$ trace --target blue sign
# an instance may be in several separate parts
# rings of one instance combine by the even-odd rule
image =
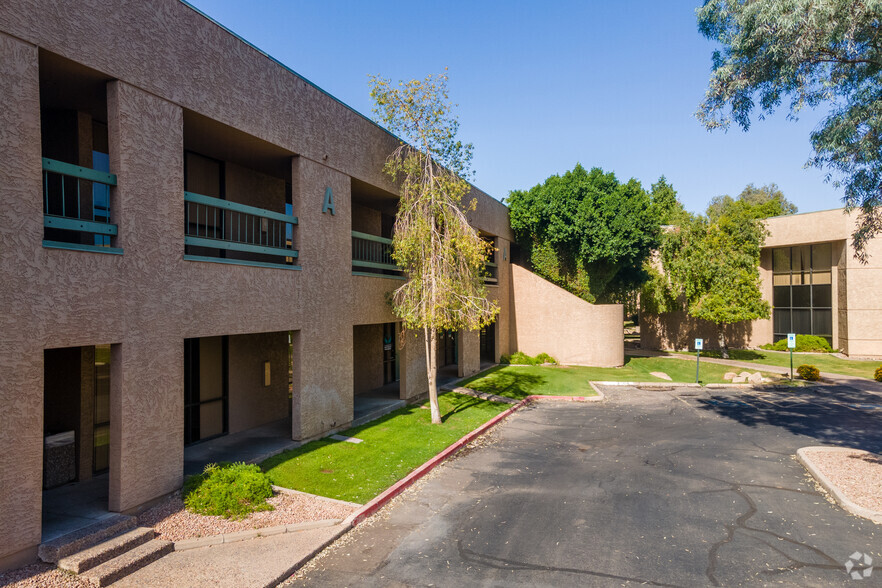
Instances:
[[[703,339],[699,338],[695,338],[695,349],[698,350],[702,350],[703,348]]]
[[[787,336],[787,347],[793,350],[796,346],[796,338],[795,340],[796,335],[793,333],[789,333]]]

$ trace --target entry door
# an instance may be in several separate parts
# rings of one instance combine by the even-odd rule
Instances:
[[[386,385],[398,380],[398,375],[396,349],[395,323],[387,323],[383,325],[383,384]]]
[[[441,364],[439,367],[456,364],[458,363],[457,336],[457,331],[445,331],[440,334],[441,342],[441,348],[442,352],[441,357]]]
[[[493,323],[482,328],[480,332],[480,352],[481,360],[487,362],[495,362],[495,352],[496,348],[495,337],[496,324]]]
[[[185,340],[185,445],[228,433],[228,338],[224,336]]]

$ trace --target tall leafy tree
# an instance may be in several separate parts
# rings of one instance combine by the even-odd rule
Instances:
[[[828,106],[830,113],[810,137],[815,153],[810,164],[827,170],[835,185],[844,185],[844,201],[847,209],[860,207],[859,223],[853,237],[857,258],[866,263],[866,241],[882,231],[882,126],[882,0],[707,0],[697,12],[699,32],[722,45],[713,55],[713,71],[705,98],[699,107],[698,118],[708,129],[727,128],[733,121],[746,131],[750,126],[755,107],[759,106],[760,118],[775,111],[789,96],[789,116],[794,119],[803,107]]]
[[[708,206],[706,214],[711,221],[715,221],[725,214],[736,204],[746,208],[745,212],[756,219],[763,219],[778,216],[794,214],[798,211],[797,206],[785,198],[783,192],[773,183],[758,188],[749,183],[736,199],[727,195],[714,197]]]
[[[723,356],[728,358],[725,330],[726,326],[743,321],[770,317],[770,304],[762,298],[759,273],[760,253],[767,234],[764,224],[743,201],[737,201],[713,222],[702,216],[689,216],[677,227],[665,234],[659,253],[661,268],[652,270],[652,278],[643,290],[642,303],[648,312],[667,312],[682,310],[691,316],[709,321],[717,325],[719,344]]]
[[[659,214],[649,195],[635,179],[620,184],[613,173],[605,173],[598,168],[587,171],[579,164],[571,171],[549,177],[545,182],[525,191],[512,191],[507,200],[510,210],[511,225],[521,246],[528,252],[533,271],[590,302],[605,302],[624,292],[638,288],[647,278],[643,263],[657,244],[660,230]]]
[[[371,96],[375,102],[374,111],[379,122],[404,140],[387,159],[384,170],[400,187],[400,200],[395,222],[392,246],[394,261],[404,270],[407,281],[392,294],[393,311],[408,329],[420,329],[424,332],[432,423],[441,423],[436,383],[438,334],[442,331],[479,328],[491,323],[499,308],[488,300],[482,273],[489,256],[488,245],[467,222],[466,211],[476,209],[476,199],[464,205],[462,200],[470,190],[470,184],[462,177],[468,174],[473,146],[457,140],[458,122],[449,99],[446,70],[442,74],[392,85],[390,80],[371,75]]]
[[[650,196],[652,205],[659,220],[662,225],[674,225],[679,223],[688,217],[688,213],[677,197],[677,192],[664,176],[661,176],[658,181],[651,186]]]

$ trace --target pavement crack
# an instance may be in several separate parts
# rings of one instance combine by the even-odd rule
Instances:
[[[478,553],[463,547],[462,540],[458,540],[457,546],[460,557],[465,562],[501,570],[518,571],[530,571],[559,572],[586,575],[616,580],[624,582],[634,582],[646,585],[674,588],[679,588],[679,585],[657,582],[650,580],[604,573],[595,571],[535,564]]]

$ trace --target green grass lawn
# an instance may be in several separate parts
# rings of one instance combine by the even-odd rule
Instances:
[[[675,382],[695,382],[695,364],[672,358],[625,356],[625,366],[618,368],[520,366],[498,366],[464,381],[459,385],[480,391],[518,399],[531,395],[549,395],[590,396],[595,394],[588,381],[615,381],[664,382],[665,380],[649,374],[655,371],[667,373]],[[727,366],[705,362],[700,364],[700,383],[724,383],[723,375],[732,369]]]
[[[831,354],[811,353],[793,353],[793,360],[794,371],[798,365],[807,364],[816,366],[820,371],[855,376],[872,379],[875,369],[882,365],[881,361],[854,360],[838,358]],[[763,350],[753,350],[734,349],[729,350],[730,360],[745,361],[762,365],[776,366],[789,369],[790,363],[789,353]],[[719,351],[703,351],[702,356],[721,358]],[[676,352],[685,356],[685,352]]]
[[[430,424],[430,411],[417,405],[405,407],[368,424],[345,431],[340,434],[363,440],[360,444],[324,439],[311,442],[301,447],[275,456],[260,464],[270,477],[273,484],[310,493],[353,502],[365,503],[405,476],[414,469],[474,429],[510,406],[449,392],[439,397],[443,425]]]

